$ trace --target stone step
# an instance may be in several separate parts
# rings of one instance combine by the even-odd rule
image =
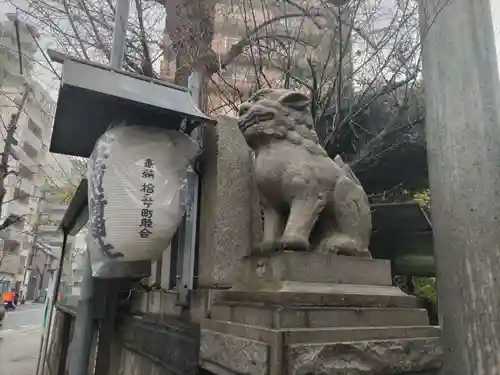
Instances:
[[[218,321],[209,319],[202,320],[201,329],[207,331],[217,332],[221,334],[236,336],[258,341],[269,342],[273,336],[273,332],[282,332],[284,345],[344,342],[375,340],[404,339],[421,338],[436,338],[440,336],[440,328],[426,325],[422,326],[396,326],[374,327],[344,327],[302,328],[292,328],[270,329],[231,322]]]
[[[395,326],[428,325],[429,321],[426,309],[409,308],[349,307],[287,307],[254,303],[236,303],[221,301],[211,307],[210,316],[213,320],[226,321],[269,328],[305,328],[338,327],[385,326]]]
[[[318,343],[333,342],[356,341],[377,340],[400,339],[440,337],[440,328],[432,326],[398,326],[376,327],[348,327],[304,329],[292,329],[284,331],[285,341],[289,345],[301,343]]]
[[[390,286],[372,286],[362,285],[340,284],[300,283],[285,283],[280,290],[236,290],[232,289],[220,292],[217,297],[219,301],[232,301],[244,303],[250,302],[267,304],[272,305],[295,306],[336,307],[417,307],[417,301],[416,297],[405,294],[399,288]]]

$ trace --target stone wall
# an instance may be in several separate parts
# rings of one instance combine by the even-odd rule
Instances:
[[[199,326],[173,318],[167,319],[152,315],[145,316],[130,316],[126,318],[118,332],[118,339],[122,347],[119,359],[120,363],[118,375],[154,375],[158,374],[193,375],[197,374],[199,343]]]
[[[190,293],[190,305],[187,309],[176,304],[177,295],[173,292],[157,291],[146,293],[135,293],[132,297],[131,312],[119,318],[119,328],[115,341],[116,350],[110,375],[188,375],[208,372],[198,369],[200,333],[199,323],[210,314],[211,301],[217,297],[218,290],[230,288],[234,283],[240,270],[240,259],[249,254],[253,246],[261,239],[261,218],[256,185],[253,175],[253,157],[233,118],[221,118],[216,126],[203,129],[203,153],[200,161],[201,179],[198,275],[197,289]],[[160,280],[156,280],[154,271],[151,280],[166,288],[168,284],[169,252],[163,254],[162,268]]]

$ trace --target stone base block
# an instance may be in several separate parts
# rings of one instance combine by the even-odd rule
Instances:
[[[285,252],[251,256],[244,259],[241,280],[229,290],[219,292],[209,311],[209,318],[201,322],[200,366],[218,375],[382,375],[408,375],[427,371],[429,375],[440,367],[441,351],[438,344],[439,328],[430,326],[426,311],[417,307],[417,299],[392,286],[389,262],[377,260],[332,255],[291,252]]]
[[[392,308],[370,307],[323,307],[305,306],[295,307],[254,303],[244,303],[223,301],[211,307],[210,317],[212,320],[223,321],[228,321],[236,323],[274,329],[299,328],[355,327],[365,327],[410,326],[414,325],[423,326],[428,325],[429,321],[426,309],[396,307]]]
[[[325,374],[340,375],[399,375],[438,370],[441,365],[442,352],[438,342],[438,329],[434,327],[387,327],[316,329],[271,330],[225,322],[206,321],[201,332],[200,357],[200,366],[216,374],[223,375],[241,375],[245,374],[260,375],[321,375]]]
[[[235,336],[257,341],[261,341],[272,343],[273,335],[279,334],[286,345],[299,344],[325,343],[351,341],[378,340],[400,339],[423,338],[434,338],[439,337],[440,327],[426,325],[420,326],[407,326],[395,327],[391,326],[383,327],[339,327],[317,328],[299,328],[277,329],[279,330],[221,321],[205,320],[202,324],[201,329],[205,331]]]
[[[241,279],[233,286],[232,290],[282,290],[285,285],[306,285],[318,283],[323,284],[352,284],[357,285],[392,286],[390,262],[385,260],[380,260],[336,255],[289,251],[282,251],[263,255],[252,255],[244,258],[242,264]]]
[[[243,290],[230,290],[218,292],[218,298],[223,301],[246,303],[246,302],[277,305],[298,306],[319,306],[372,307],[417,307],[417,301],[415,297],[406,294],[396,287],[383,287],[356,285],[328,284],[311,283],[306,285],[289,285],[281,290],[261,290],[257,291]]]
[[[442,365],[442,351],[437,338],[415,338],[411,339],[401,339],[364,341],[298,345],[292,345],[287,349],[288,375],[322,374],[349,375],[353,374],[360,375],[368,375],[383,374],[391,375],[396,374],[400,375],[407,374],[437,374]]]

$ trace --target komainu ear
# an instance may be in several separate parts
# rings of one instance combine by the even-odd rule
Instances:
[[[298,92],[289,92],[291,93],[284,94],[279,100],[280,103],[288,107],[290,107],[297,110],[302,110],[307,109],[310,105],[310,100],[308,96],[302,93]]]

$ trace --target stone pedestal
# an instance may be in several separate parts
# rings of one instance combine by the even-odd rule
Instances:
[[[232,289],[219,293],[211,308],[208,319],[203,320],[201,326],[200,365],[207,370],[220,375],[236,374],[267,375],[346,374],[435,374],[441,366],[441,350],[438,344],[439,328],[430,326],[426,311],[417,307],[415,297],[407,295],[391,284],[390,265],[388,261],[339,256],[328,254],[316,254],[284,251],[267,255],[253,256],[244,259],[239,281]]]

